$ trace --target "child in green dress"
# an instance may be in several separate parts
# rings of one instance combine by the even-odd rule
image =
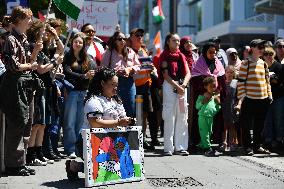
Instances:
[[[198,113],[198,119],[199,131],[201,139],[200,144],[199,142],[198,147],[206,151],[205,154],[207,156],[215,156],[215,152],[211,147],[210,139],[212,132],[213,120],[215,115],[217,114],[221,107],[220,102],[220,94],[216,93],[216,81],[214,77],[206,77],[203,81],[204,87],[206,91],[203,95],[199,95],[197,100],[196,103],[196,107],[199,112]]]

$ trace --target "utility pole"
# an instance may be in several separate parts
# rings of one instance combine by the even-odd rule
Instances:
[[[176,33],[177,31],[177,0],[170,0],[170,32]]]

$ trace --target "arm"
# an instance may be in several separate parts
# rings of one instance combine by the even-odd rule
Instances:
[[[196,100],[196,105],[195,106],[197,110],[200,110],[204,104],[205,103],[203,103],[206,98],[204,96],[200,95],[199,94],[197,101]]]
[[[243,99],[246,95],[246,88],[245,84],[247,79],[248,65],[248,61],[243,61],[240,68],[238,80],[237,89],[237,95],[238,99]]]
[[[130,122],[130,118],[126,117],[127,118],[123,118],[114,120],[106,120],[95,118],[88,118],[88,120],[92,128],[116,128],[118,126],[128,126]]]
[[[165,80],[170,84],[174,87],[172,88],[178,89],[182,91],[184,91],[184,89],[180,86],[173,80],[172,79],[169,75],[168,72],[168,65],[166,61],[164,61],[161,63],[161,67],[162,75],[164,79]]]

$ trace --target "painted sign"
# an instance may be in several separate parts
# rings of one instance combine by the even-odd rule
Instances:
[[[14,7],[21,5],[23,7],[27,7],[28,3],[27,4],[27,0],[6,0],[7,10],[7,14],[9,15],[11,14]]]
[[[85,186],[88,187],[135,181],[139,181],[144,179],[144,160],[143,139],[143,135],[139,126],[131,126],[127,127],[124,127],[117,129],[110,128],[106,129],[101,128],[89,129],[83,130],[82,134],[83,138],[84,160]]]
[[[101,36],[112,36],[118,23],[118,10],[117,12],[118,2],[116,1],[103,2],[99,1],[85,1],[80,13],[79,17],[77,21],[74,20],[69,17],[67,18],[67,22],[70,28],[77,28],[79,31],[83,25],[87,23],[90,23],[95,27],[96,31],[96,35]]]

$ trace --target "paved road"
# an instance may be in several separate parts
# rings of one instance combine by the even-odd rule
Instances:
[[[176,186],[176,188],[213,188],[220,189],[235,188],[240,189],[244,188],[271,189],[284,189],[284,157],[276,154],[268,156],[255,156],[251,157],[245,156],[226,156],[222,155],[218,157],[206,157],[202,155],[191,155],[187,157],[179,156],[165,157],[161,156],[162,149],[160,148],[155,153],[151,152],[145,152],[145,160],[146,180],[139,182],[120,184],[109,186],[97,187],[100,188],[120,188],[127,189],[133,188],[137,189],[144,188],[170,188]],[[0,178],[0,189],[23,189],[54,188],[63,189],[84,188],[83,174],[80,175],[81,181],[69,182],[66,177],[65,168],[65,160],[45,167],[35,167],[37,173],[35,176],[23,177],[4,177]]]

